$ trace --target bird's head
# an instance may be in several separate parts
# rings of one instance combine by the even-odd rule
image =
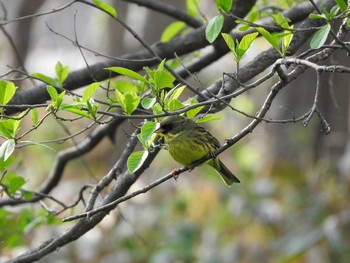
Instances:
[[[164,135],[171,134],[171,135],[175,135],[179,133],[185,129],[192,121],[189,119],[185,117],[181,116],[167,116],[169,117],[165,117],[160,123],[160,124],[159,128],[154,132],[159,133],[160,133]]]

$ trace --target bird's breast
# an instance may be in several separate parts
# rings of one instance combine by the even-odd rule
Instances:
[[[186,136],[186,134],[180,134],[167,136],[166,141],[170,155],[174,158],[173,159],[183,165],[187,165],[204,157],[211,151],[208,144],[202,140],[198,137],[190,136]]]

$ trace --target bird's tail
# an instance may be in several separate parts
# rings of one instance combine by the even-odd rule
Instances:
[[[225,165],[221,162],[219,158],[218,157],[216,161],[215,159],[216,166],[220,166],[218,167],[216,167],[221,177],[228,186],[230,186],[234,183],[240,183],[240,181]]]

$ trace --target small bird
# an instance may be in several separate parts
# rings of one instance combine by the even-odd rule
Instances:
[[[199,160],[220,147],[219,141],[204,128],[192,120],[182,116],[167,116],[160,123],[160,127],[155,132],[164,135],[165,143],[170,154],[174,160],[185,166]],[[222,163],[218,157],[216,157],[205,162],[214,168],[219,173],[221,177],[228,186],[232,185],[234,183],[240,183],[239,179]]]

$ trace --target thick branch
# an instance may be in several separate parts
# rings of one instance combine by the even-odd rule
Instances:
[[[90,71],[86,68],[72,72],[70,74],[64,84],[64,88],[68,90],[73,90],[93,83],[95,80],[102,81],[114,76],[116,76],[104,68],[116,66],[125,67],[137,71],[141,70],[144,66],[152,66],[158,63],[158,60],[150,56],[149,52],[146,50],[142,50],[135,53],[122,56],[122,60],[118,60],[110,59],[90,66]],[[202,48],[209,44],[205,37],[205,25],[201,26],[201,27],[186,35],[177,37],[166,43],[156,43],[151,46],[152,50],[162,58],[174,58],[174,54],[182,55],[187,54]],[[32,104],[39,104],[49,99],[46,89],[46,84],[45,84],[18,92],[16,94],[9,104],[11,105]],[[232,12],[239,17],[244,17],[254,4],[254,0],[243,0],[234,2],[236,3]],[[227,32],[231,31],[236,25],[232,18],[226,17],[223,30]],[[15,108],[7,110],[8,115],[9,114],[19,111]],[[93,73],[94,79],[90,78]],[[136,61],[140,59],[143,61]],[[147,61],[144,59],[150,59]]]

